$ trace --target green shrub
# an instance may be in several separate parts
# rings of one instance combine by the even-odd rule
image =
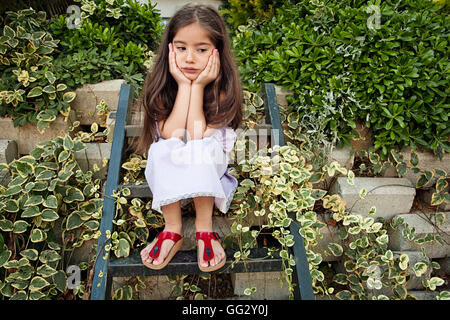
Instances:
[[[92,133],[78,132],[76,137],[72,138],[68,135],[40,143],[27,155],[8,163],[0,163],[0,172],[8,171],[11,179],[4,186],[0,184],[0,300],[9,299],[13,300],[70,299],[83,298],[85,293],[89,296],[88,286],[80,281],[79,288],[68,289],[68,275],[65,268],[70,264],[70,255],[74,249],[81,246],[85,241],[98,238],[99,228],[103,204],[101,193],[102,184],[100,179],[94,179],[92,171],[82,171],[75,159],[75,152],[86,149],[86,142],[91,142],[96,135],[93,129]],[[82,270],[87,268],[87,262],[78,266]]]
[[[226,1],[222,1],[222,4],[219,9],[221,14],[225,19],[229,27],[234,30],[240,25],[245,24],[250,19],[261,19],[261,21],[267,20],[271,18],[274,14],[276,8],[287,2],[287,0],[277,0],[273,1],[259,0],[252,0],[248,1],[240,0],[228,0]]]
[[[115,39],[119,42],[126,44],[131,41],[137,44],[147,45],[148,49],[153,50],[157,48],[159,39],[163,29],[162,22],[159,12],[155,9],[155,5],[144,4],[140,3],[135,0],[93,1],[79,0],[76,2],[81,2],[81,19],[80,24],[81,28],[77,28],[76,21],[71,20],[75,27],[69,28],[67,21],[72,14],[54,17],[52,28],[52,32],[56,37],[61,39],[61,45],[64,52],[73,52],[74,50],[90,48],[93,42],[96,44],[103,42],[107,45]]]
[[[48,23],[45,12],[36,13],[32,8],[16,12],[9,11],[1,28],[0,45],[0,117],[10,116],[14,118],[14,126],[22,126],[29,122],[37,122],[37,128],[41,131],[47,127],[56,117],[60,113],[66,116],[70,107],[70,102],[75,98],[75,93],[68,91],[68,87],[55,74],[55,68],[52,55],[54,50],[58,43],[48,31]]]
[[[298,125],[309,135],[325,133],[328,139],[337,141],[339,146],[349,143],[349,138],[355,136],[354,130],[357,120],[372,128],[375,150],[380,150],[382,156],[387,156],[389,150],[409,146],[431,150],[438,156],[450,151],[449,137],[448,70],[448,31],[450,18],[441,6],[435,5],[430,1],[415,1],[409,0],[376,2],[360,0],[330,1],[318,1],[301,1],[295,5],[286,4],[280,8],[271,20],[261,25],[252,20],[246,26],[240,26],[233,39],[235,53],[240,63],[239,68],[244,87],[251,91],[257,91],[262,82],[273,82],[294,91],[293,97],[288,97],[289,108],[298,115]],[[369,10],[370,5],[377,5],[382,16],[379,27],[373,24],[374,11]]]
[[[143,83],[145,67],[145,49],[141,46],[130,42],[124,48],[122,43],[118,50],[114,50],[114,46],[109,45],[104,50],[94,47],[87,49],[81,49],[73,53],[65,55],[61,55],[54,63],[57,71],[57,76],[72,88],[77,88],[87,83],[96,83],[102,81],[121,78],[125,80],[136,88],[139,88]]]
[[[424,252],[423,259],[413,264],[405,253],[397,253],[389,250],[389,229],[401,229],[404,238],[421,246],[433,242],[437,246],[444,244],[444,239],[439,234],[428,234],[418,237],[413,229],[399,216],[388,221],[376,216],[376,206],[372,207],[367,214],[354,214],[340,196],[317,188],[321,185],[326,186],[325,180],[335,177],[346,177],[347,183],[354,186],[356,173],[342,166],[336,161],[330,160],[319,166],[314,165],[317,157],[304,142],[307,136],[287,142],[285,146],[269,148],[260,145],[258,152],[256,142],[248,138],[248,130],[265,121],[263,101],[258,94],[244,91],[243,113],[244,117],[243,131],[239,133],[231,157],[231,163],[238,163],[229,172],[240,181],[227,214],[231,231],[223,239],[224,249],[235,251],[230,265],[240,262],[249,263],[250,249],[261,247],[261,237],[270,235],[277,244],[262,244],[268,251],[268,256],[278,249],[282,262],[281,280],[285,280],[292,294],[295,288],[292,281],[296,262],[289,249],[294,245],[294,238],[289,229],[291,223],[298,224],[303,238],[315,297],[359,300],[416,299],[412,292],[408,292],[407,287],[412,274],[421,279],[425,288],[433,291],[444,284],[444,279],[432,275],[441,266],[435,261],[430,261]],[[112,194],[116,198],[117,214],[111,236],[112,242],[107,249],[118,258],[127,257],[145,246],[146,240],[151,241],[151,234],[164,225],[161,215],[151,209],[151,199],[130,198],[131,192],[130,188],[123,188]],[[420,189],[430,183],[433,176],[437,178],[432,206],[450,202],[449,194],[445,190],[449,176],[445,171],[436,169],[430,171],[420,169],[418,154],[412,152],[409,160],[392,151],[387,161],[382,161],[377,153],[362,150],[357,153],[368,166],[359,166],[359,173],[365,170],[376,174],[384,168],[395,167],[400,177],[410,170],[415,173],[420,173],[416,188]],[[147,160],[139,155],[131,154],[122,165],[124,172],[122,185],[142,183]],[[190,296],[195,299],[205,298],[196,282],[182,281],[187,275],[179,275],[168,279],[174,285],[173,292],[177,299],[184,299]],[[136,299],[143,284],[141,278],[128,279],[125,285],[114,292],[113,299]],[[437,228],[442,227],[446,215],[440,211],[429,215],[430,221]],[[343,267],[334,272],[331,263],[324,261],[329,256],[337,257]],[[264,288],[257,288],[250,280],[243,294],[248,295]],[[438,299],[449,299],[450,293],[441,287]],[[322,238],[331,231],[334,235],[331,241],[325,243]],[[358,195],[362,198],[375,189],[362,189]],[[237,155],[249,155],[248,159],[241,159]]]
[[[69,15],[63,15],[55,17],[51,26],[52,33],[60,40],[60,44],[56,63],[58,67],[58,75],[74,88],[79,87],[86,83],[94,83],[106,80],[122,78],[139,90],[144,81],[146,56],[149,50],[154,50],[157,46],[163,29],[160,16],[154,5],[142,4],[133,0],[111,0],[93,1],[81,0],[81,20],[78,28],[75,20]],[[69,19],[72,25],[69,29],[68,25]]]

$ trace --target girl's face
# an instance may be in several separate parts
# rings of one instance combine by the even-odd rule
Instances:
[[[207,65],[210,56],[215,48],[214,44],[212,43],[203,27],[198,23],[194,23],[179,29],[173,39],[173,47],[175,52],[176,62],[178,67],[189,80],[195,80]]]

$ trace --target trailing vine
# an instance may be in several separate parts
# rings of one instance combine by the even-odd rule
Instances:
[[[439,268],[438,263],[429,259],[424,251],[421,259],[410,266],[410,257],[404,253],[396,253],[389,249],[389,231],[400,227],[404,237],[421,245],[433,241],[442,242],[442,236],[429,234],[416,239],[414,228],[410,228],[399,216],[389,221],[375,217],[376,210],[375,206],[365,215],[353,214],[338,194],[329,194],[328,190],[317,188],[325,179],[341,176],[346,177],[349,184],[353,184],[357,174],[381,175],[382,171],[393,167],[400,177],[410,170],[418,175],[416,189],[431,185],[433,176],[436,182],[432,205],[439,205],[447,201],[448,194],[445,190],[449,176],[442,170],[425,170],[420,168],[417,153],[411,152],[409,161],[405,161],[402,155],[392,150],[386,160],[382,161],[379,154],[365,150],[357,152],[361,165],[355,170],[347,169],[334,160],[330,162],[326,156],[318,159],[317,154],[327,155],[326,151],[314,149],[304,141],[306,137],[299,126],[293,124],[295,117],[289,114],[282,115],[282,119],[290,119],[284,128],[288,143],[282,147],[276,145],[269,148],[249,138],[248,132],[264,121],[263,103],[258,94],[245,91],[244,122],[231,155],[231,173],[240,181],[227,216],[232,221],[231,232],[225,244],[235,252],[231,267],[238,262],[245,262],[249,260],[250,249],[258,246],[258,240],[262,234],[271,235],[278,245],[268,248],[268,256],[278,253],[282,259],[282,275],[292,298],[294,287],[292,280],[295,262],[290,249],[295,243],[289,229],[291,223],[300,224],[300,233],[303,237],[315,295],[335,299],[414,299],[414,295],[408,294],[407,283],[414,276],[422,279],[423,286],[432,291],[443,284],[444,280],[438,277],[430,277],[433,270]],[[118,208],[116,239],[125,239],[128,243],[116,241],[116,256],[127,256],[129,249],[144,245],[148,227],[159,228],[163,226],[163,220],[151,210],[151,199],[147,202],[134,198],[130,204],[125,197],[130,191],[126,188],[117,192]],[[127,183],[143,181],[143,170],[146,165],[146,158],[133,154],[122,166],[126,171],[123,180]],[[193,293],[196,299],[209,298],[194,284],[185,282],[186,275],[168,278],[173,284],[174,291],[179,293],[178,298],[185,298],[188,293]],[[338,257],[341,270],[330,278],[324,274],[324,258],[331,256]],[[322,244],[324,228],[334,228],[339,240]],[[430,217],[438,228],[445,222],[445,213],[436,211]],[[244,294],[250,296],[259,289],[250,283]],[[438,295],[439,299],[450,299],[449,292],[444,290]],[[363,198],[373,190],[361,190],[359,197]],[[123,295],[120,287],[116,292],[116,299]],[[239,154],[249,155],[244,159],[237,158]]]
[[[90,132],[80,131],[40,143],[28,154],[7,164],[0,163],[0,171],[6,171],[10,176],[9,181],[0,187],[0,295],[2,299],[20,300],[27,299],[35,300],[57,298],[84,298],[90,283],[80,282],[77,287],[67,288],[71,274],[66,271],[71,264],[72,253],[91,239],[97,239],[103,204],[101,179],[94,177],[94,173],[106,166],[108,161],[104,159],[102,167],[94,166],[93,170],[82,170],[75,157],[75,153],[87,148],[86,143],[93,141],[97,135],[97,125],[93,124]],[[80,273],[89,269],[89,262],[82,262],[77,266]],[[74,123],[71,132],[80,124]]]

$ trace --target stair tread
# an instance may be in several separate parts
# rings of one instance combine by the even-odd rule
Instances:
[[[198,269],[197,258],[197,250],[180,250],[166,267],[161,270],[153,270],[145,267],[142,263],[139,251],[131,253],[128,257],[116,259],[111,258],[108,270],[108,275],[113,277],[140,276],[166,275],[181,274],[198,274],[202,272]],[[268,248],[255,248],[250,250],[249,260],[245,263],[240,261],[231,266],[234,260],[234,250],[226,250],[227,260],[225,266],[215,272],[226,273],[259,272],[279,271],[282,267],[282,260],[277,252],[273,253],[273,257],[267,258]]]

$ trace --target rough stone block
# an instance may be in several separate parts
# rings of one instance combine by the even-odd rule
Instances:
[[[408,294],[410,294],[414,296],[419,300],[436,300],[436,297],[439,296],[439,292],[433,291],[408,291]]]
[[[184,241],[183,245],[180,250],[190,250],[196,248],[195,237],[195,217],[189,216],[183,216]],[[213,216],[213,231],[218,233],[220,238],[223,240],[225,236],[231,233],[231,228],[230,230],[231,223],[226,217],[220,216]]]
[[[338,235],[338,229],[336,226],[328,225],[327,222],[332,219],[332,214],[319,214],[317,219],[321,222],[326,224],[320,231],[323,237],[321,238],[317,238],[318,244],[317,246],[311,248],[312,251],[316,253],[321,254],[323,261],[329,262],[332,261],[338,261],[343,257],[337,257],[332,254],[327,248],[329,243],[340,243],[341,241]]]
[[[11,175],[9,171],[5,170],[1,172],[0,173],[0,185],[7,186],[8,184],[11,180]]]
[[[338,177],[330,189],[330,194],[339,194],[342,199],[346,202],[346,208],[354,214],[358,214],[367,215],[373,205],[377,208],[373,218],[380,217],[385,219],[389,219],[398,214],[409,212],[412,206],[415,195],[415,189],[408,179],[398,178],[387,178],[355,177],[353,186],[349,184],[346,177]],[[368,192],[362,200],[359,195],[362,189],[364,189]]]
[[[106,127],[108,128],[107,142],[111,142],[113,141],[115,125],[116,117],[116,112],[112,112],[107,115],[106,123]],[[143,122],[144,120],[142,111],[138,113],[134,112],[126,120],[126,126],[134,125],[143,126]],[[130,141],[131,137],[128,137],[129,141]]]
[[[359,151],[360,150],[367,150],[373,145],[372,130],[372,129],[367,127],[364,123],[358,122],[356,122],[356,124],[355,131],[360,135],[359,139],[354,138],[350,139],[350,141],[355,152],[355,153]]]
[[[342,167],[349,169],[353,168],[354,160],[354,153],[351,147],[347,146],[341,148],[333,148],[331,152],[327,155],[328,157],[328,165],[330,165],[333,161],[337,161]],[[314,184],[314,188],[328,190],[331,184],[335,177],[330,177],[325,174],[324,180],[318,183]]]
[[[9,163],[14,160],[18,158],[18,150],[16,141],[3,139],[0,139],[0,163]],[[1,171],[0,172],[0,185],[7,186],[7,185],[11,179],[11,175],[9,171],[7,170],[3,170]]]
[[[15,128],[13,124],[13,120],[11,118],[5,117],[4,118],[0,118],[0,138],[2,139],[18,141],[19,139],[19,132],[18,128]]]
[[[93,171],[95,163],[101,170],[94,173],[94,178],[106,179],[108,169],[108,165],[102,169],[103,163],[103,158],[110,159],[110,155],[112,143],[86,143],[87,149],[79,151],[75,154],[75,158],[83,171],[91,170]]]
[[[167,0],[163,1],[152,1],[152,5],[155,5],[156,9],[159,10],[160,14],[164,21],[168,21],[180,8],[189,3],[192,3],[192,1],[184,0]],[[201,4],[208,5],[218,9],[223,2],[218,0],[199,0],[195,3]],[[142,2],[148,2],[150,5],[150,1],[139,1]]]
[[[0,163],[9,163],[13,160],[18,158],[18,149],[16,141],[12,140],[0,139]]]
[[[108,129],[107,142],[111,142],[113,141],[115,125],[116,117],[116,113],[108,113],[106,121],[106,126]]]
[[[406,286],[407,290],[423,289],[423,287],[421,279],[424,278],[430,279],[431,270],[427,270],[427,272],[420,278],[417,278],[413,270],[414,264],[422,260],[429,262],[429,259],[423,256],[422,252],[414,251],[406,251],[402,252],[398,251],[393,251],[394,259],[396,259],[402,254],[406,254],[409,258],[409,265],[408,274],[410,277],[408,281]],[[381,289],[376,289],[374,288],[370,289],[374,295],[384,295],[388,297],[392,297],[393,295],[392,288],[384,285]],[[343,259],[338,261],[335,265],[335,269],[337,273],[347,273],[344,266],[345,259]],[[383,274],[387,270],[382,270],[385,268],[379,269],[379,274]],[[364,282],[363,286],[368,290],[369,290]]]
[[[74,131],[70,132],[69,130],[73,123],[75,122],[76,118],[75,112],[71,110],[67,119],[65,119],[62,115],[58,115],[55,121],[51,123],[49,127],[45,130],[43,134],[39,133],[35,123],[28,123],[24,126],[19,128],[19,141],[18,139],[19,154],[28,154],[35,148],[37,143],[45,141],[52,140],[58,136],[64,137],[68,133],[72,138],[74,135]]]
[[[74,248],[71,254],[70,255],[70,265],[78,265],[82,262],[87,262],[89,263],[96,255],[96,251],[94,246],[97,245],[98,240],[96,239],[89,239],[91,240],[87,240],[79,247]]]
[[[277,100],[277,102],[280,107],[284,107],[288,105],[286,98],[287,95],[289,95],[293,94],[293,91],[284,89],[282,86],[275,85],[275,92]]]
[[[419,159],[418,167],[423,170],[427,170],[440,169],[450,173],[450,154],[444,154],[443,158],[440,159],[432,153],[428,151],[416,151]],[[420,173],[415,174],[411,170],[407,170],[407,171],[403,178],[410,180],[413,184],[415,186]],[[403,157],[404,161],[408,163],[412,150],[410,147],[405,147],[399,152]],[[383,176],[392,175],[395,169],[387,169]],[[427,186],[433,185],[436,181],[436,177],[433,177]]]
[[[445,257],[447,258],[436,259],[436,262],[439,263],[440,267],[439,272],[446,275],[450,274],[450,257]]]
[[[418,189],[417,192],[419,199],[428,205],[431,205],[432,196],[436,189],[433,187],[434,188],[422,189]],[[437,206],[438,210],[446,211],[450,211],[450,203],[445,203],[445,202]],[[449,188],[447,185],[447,189],[446,187],[443,192],[449,192]]]
[[[4,118],[0,119],[0,127],[1,129],[0,138],[10,140],[15,140],[17,143],[19,155],[28,155],[36,146],[40,142],[52,140],[58,136],[65,136],[68,132],[71,137],[73,137],[73,132],[68,131],[76,119],[75,113],[72,109],[67,120],[62,115],[58,115],[55,121],[51,123],[49,127],[45,129],[44,133],[42,134],[38,131],[36,123],[28,123],[21,127],[14,128],[13,124],[13,120],[9,118]]]
[[[417,277],[412,269],[417,262],[422,261],[429,263],[429,258],[425,257],[421,251],[393,251],[394,259],[399,257],[402,254],[406,254],[409,258],[409,263],[408,274],[410,277],[407,283],[407,290],[416,289],[423,289],[422,279],[424,278],[429,279],[431,274],[431,268],[427,268],[427,271],[421,277]]]
[[[103,99],[111,112],[116,112],[118,105],[121,85],[127,82],[122,79],[113,80],[105,81],[95,84],[86,84],[82,87],[76,90],[76,98],[72,101],[71,106],[77,113],[78,119],[82,125],[89,125],[95,122],[99,124],[101,121],[99,117],[96,113],[97,112],[96,107],[100,102]]]
[[[341,148],[334,148],[328,156],[328,164],[329,164],[334,161],[337,161],[341,166],[346,168],[349,169],[353,167],[354,159],[354,155],[350,147],[345,147]]]
[[[403,218],[410,228],[415,228],[415,239],[421,238],[427,234],[439,234],[442,238],[444,245],[442,245],[436,241],[419,244],[404,238],[402,233],[403,227],[399,227],[396,229],[388,228],[389,240],[389,249],[397,251],[421,251],[422,246],[429,258],[442,258],[450,255],[450,223],[449,219],[450,212],[445,212],[446,218],[443,225],[436,227],[430,220],[428,215],[420,213],[402,214],[398,216]]]
[[[134,100],[131,109],[131,117],[130,124],[141,125],[143,125],[144,117],[144,109],[142,97]]]
[[[250,297],[254,299],[261,300],[265,299],[270,300],[285,300],[289,299],[289,288],[287,284],[280,275],[280,272],[258,272],[256,273],[236,273],[231,275],[232,282],[234,290],[234,294],[239,296],[244,295],[244,289],[255,287],[258,289]],[[283,287],[280,286],[282,280]]]

